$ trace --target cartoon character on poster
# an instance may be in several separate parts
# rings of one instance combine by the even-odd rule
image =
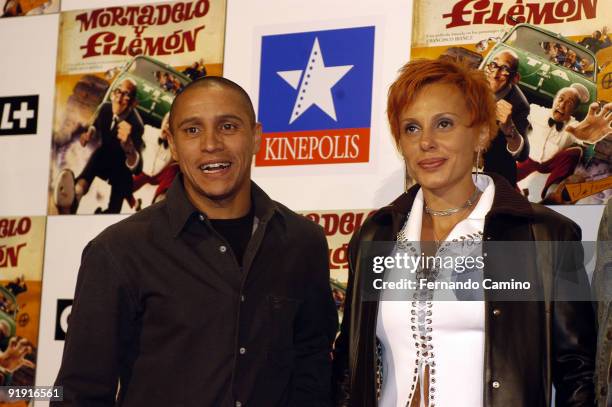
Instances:
[[[9,218],[0,218],[0,386],[33,386],[35,375],[42,287],[42,268],[44,247],[45,225],[45,217],[13,217]],[[0,392],[0,406],[7,396]],[[20,402],[11,406],[28,405],[27,401]]]
[[[61,14],[57,75],[56,105],[53,138],[48,213],[54,214],[131,213],[162,199],[178,170],[170,155],[167,139],[167,115],[175,95],[190,82],[208,74],[220,75],[222,71],[225,1],[195,0],[191,1],[65,12]]]
[[[60,4],[60,0],[0,0],[0,18],[3,17],[28,16],[53,13],[59,12]]]
[[[500,133],[485,156],[484,169],[504,176],[532,201],[547,204],[604,204],[612,194],[612,139],[609,68],[612,57],[608,48],[612,44],[606,24],[610,21],[610,10],[597,1],[571,0],[562,3],[529,1],[521,2],[475,2],[470,0],[435,2],[421,0],[414,3],[412,58],[448,57],[461,60],[484,72],[498,101],[498,119]]]

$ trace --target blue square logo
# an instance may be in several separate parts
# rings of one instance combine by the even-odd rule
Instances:
[[[258,116],[264,127],[264,136],[261,150],[256,159],[256,165],[291,165],[360,162],[369,161],[369,151],[375,26],[265,36],[262,37],[260,86]]]

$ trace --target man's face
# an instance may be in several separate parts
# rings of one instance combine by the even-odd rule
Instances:
[[[116,87],[113,90],[111,98],[113,114],[119,116],[125,113],[129,109],[133,107],[135,103],[134,97],[135,91],[135,87],[132,82],[125,80]]]
[[[513,56],[507,53],[503,52],[494,57],[491,63],[486,66],[485,71],[486,77],[489,83],[491,90],[496,93],[508,86],[513,75],[513,68],[512,68],[514,60]]]
[[[568,63],[573,64],[576,62],[576,54],[574,51],[570,50],[569,50],[567,54],[567,59]]]
[[[179,162],[187,194],[198,207],[223,204],[230,204],[237,200],[249,199],[251,163],[253,156],[259,149],[261,137],[261,124],[253,122],[248,104],[239,92],[228,87],[216,84],[211,84],[188,89],[182,94],[173,107],[172,125],[169,137],[173,158]]]
[[[552,111],[552,118],[559,122],[567,122],[570,118],[574,111],[578,105],[578,101],[575,92],[570,89],[564,89],[559,92],[556,96],[553,102]]]

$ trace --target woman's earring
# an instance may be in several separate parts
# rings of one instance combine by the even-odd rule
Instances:
[[[479,148],[477,152],[476,165],[476,182],[478,182],[478,177],[480,170],[480,161],[481,149]]]

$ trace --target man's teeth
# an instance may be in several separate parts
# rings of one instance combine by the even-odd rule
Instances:
[[[207,172],[212,172],[222,170],[227,168],[230,167],[231,163],[227,162],[221,162],[217,163],[214,163],[203,165],[200,167],[202,171]]]

